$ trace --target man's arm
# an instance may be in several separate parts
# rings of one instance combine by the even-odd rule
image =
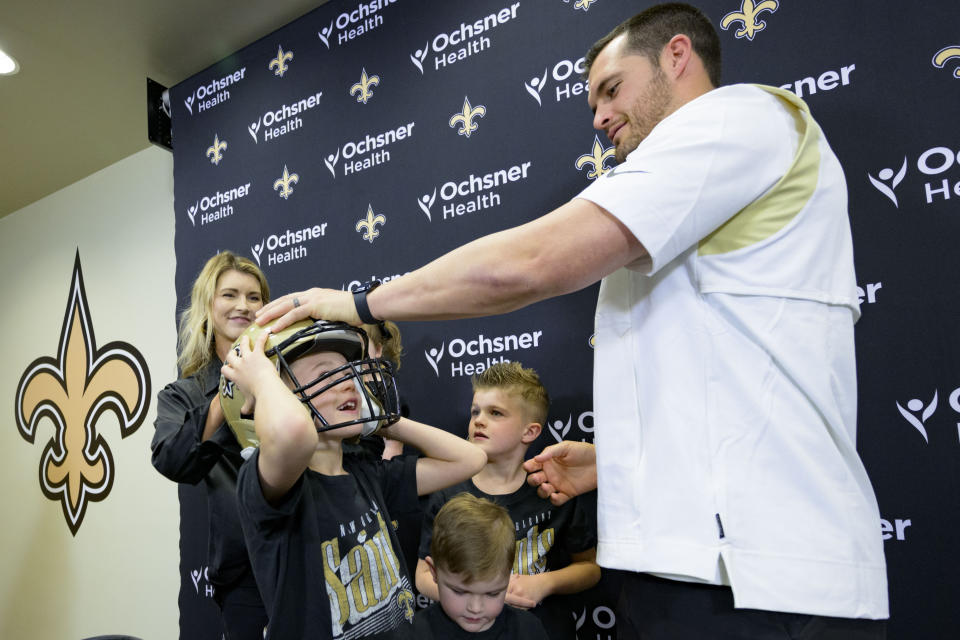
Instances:
[[[369,310],[376,318],[396,320],[439,320],[494,315],[509,312],[541,300],[582,289],[621,267],[647,255],[644,247],[620,221],[599,206],[587,200],[576,198],[544,216],[523,225],[482,237],[458,248],[415,271],[384,284],[368,295]],[[276,330],[306,316],[361,324],[350,292],[324,289],[311,289],[278,298],[257,312],[257,322],[261,325],[282,315]]]

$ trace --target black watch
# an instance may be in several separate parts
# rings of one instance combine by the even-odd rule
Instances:
[[[372,280],[364,283],[353,291],[353,298],[357,313],[362,323],[367,324],[376,324],[381,321],[374,317],[370,311],[367,301],[367,295],[381,284],[381,280]]]

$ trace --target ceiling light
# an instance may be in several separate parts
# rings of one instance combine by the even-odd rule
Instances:
[[[14,59],[4,52],[5,51],[0,50],[0,75],[11,75],[17,73],[19,70],[19,66],[15,59]]]

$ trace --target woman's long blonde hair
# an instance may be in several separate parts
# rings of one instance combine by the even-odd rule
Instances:
[[[178,345],[179,349],[178,364],[181,370],[181,376],[185,378],[190,376],[206,367],[215,355],[215,340],[211,315],[211,304],[215,294],[218,280],[223,273],[234,270],[253,276],[259,282],[261,295],[264,305],[269,301],[270,297],[268,284],[264,275],[257,265],[250,260],[228,251],[223,251],[209,259],[197,277],[192,287],[190,305],[181,315],[179,324]]]

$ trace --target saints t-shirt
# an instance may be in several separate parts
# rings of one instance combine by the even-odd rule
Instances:
[[[271,505],[263,496],[257,471],[258,450],[241,469],[238,485],[241,520],[257,582],[267,608],[269,619],[267,639],[298,639],[409,638],[415,603],[408,572],[398,548],[390,510],[405,511],[416,507],[416,457],[405,456],[389,461],[370,462],[344,458],[345,476],[326,476],[308,469],[277,505]]]
[[[479,490],[471,479],[431,494],[425,513],[421,531],[419,557],[424,558],[430,554],[434,518],[442,506],[456,495],[466,492],[499,504],[506,508],[515,525],[516,555],[512,574],[533,575],[566,567],[570,564],[572,554],[588,551],[596,546],[596,531],[595,526],[582,507],[581,498],[575,498],[558,507],[538,496],[535,488],[525,483],[515,492],[502,495],[492,495]],[[554,640],[575,639],[575,621],[566,596],[552,596],[530,611],[539,618]]]

